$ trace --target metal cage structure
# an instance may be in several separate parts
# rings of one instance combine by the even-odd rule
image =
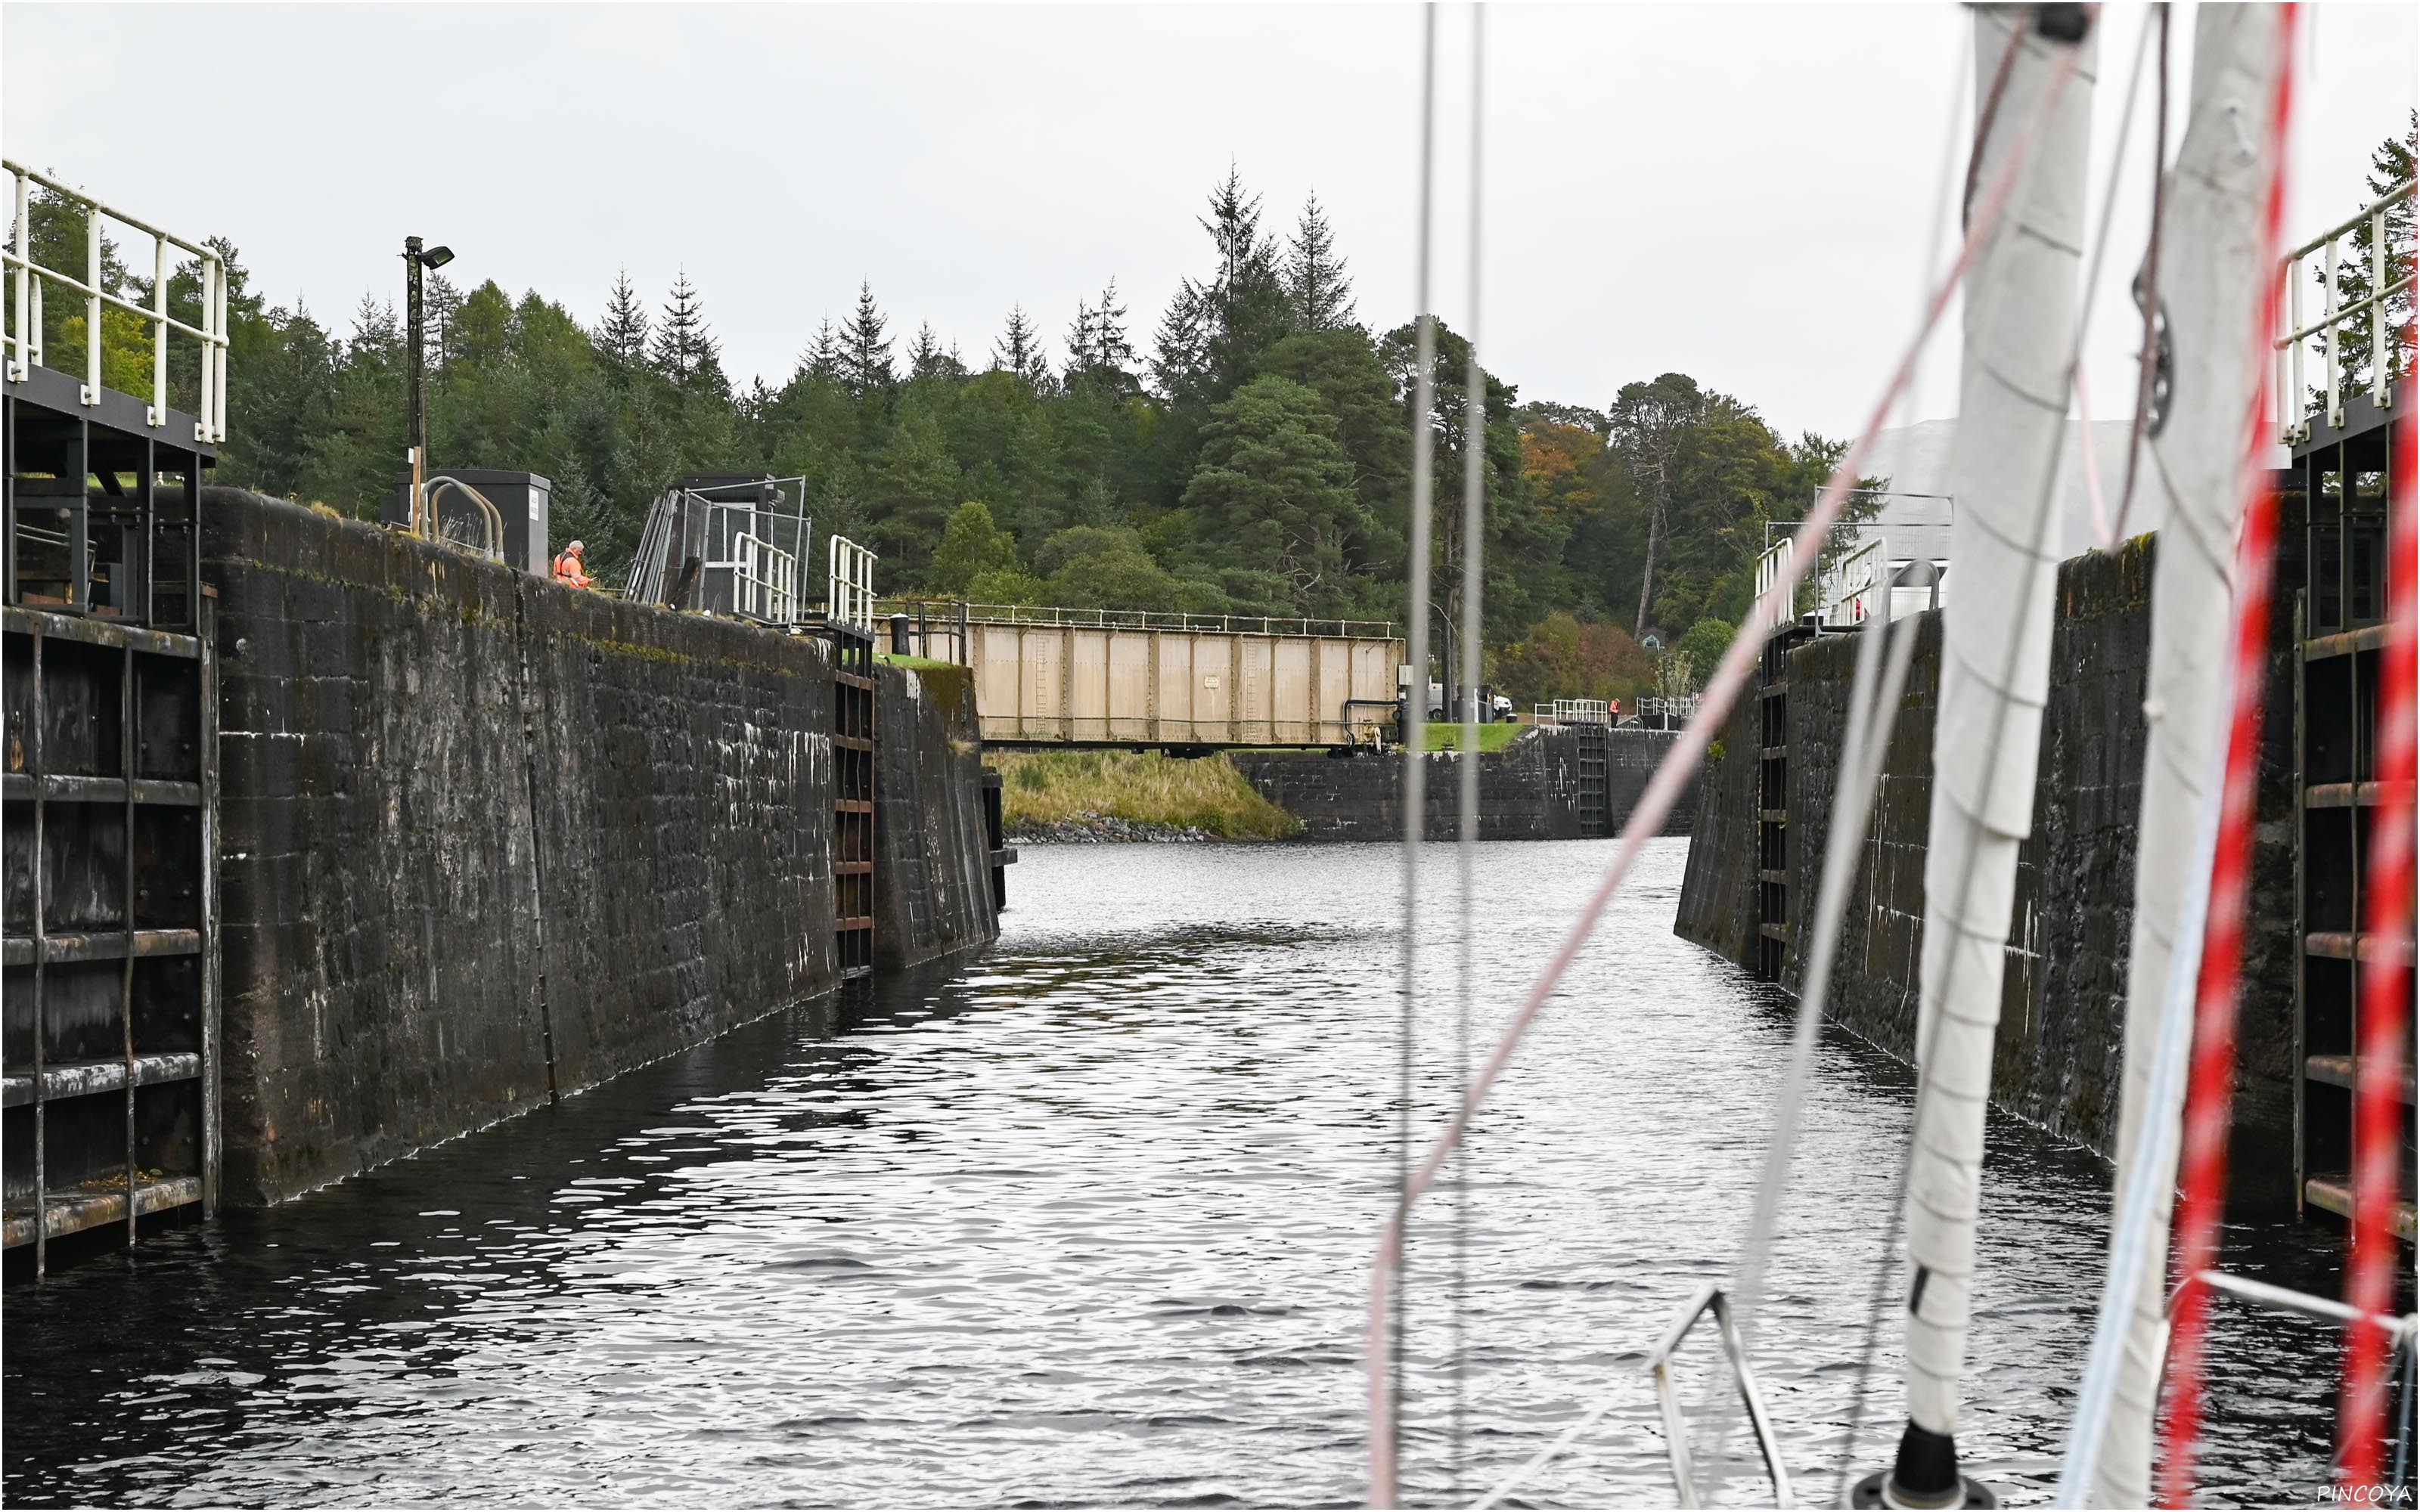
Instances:
[[[129,1243],[160,1218],[215,1207],[219,1164],[216,855],[217,706],[210,595],[200,580],[201,487],[225,427],[225,285],[217,255],[11,162],[17,216],[5,262],[11,281],[5,366],[5,503],[0,515],[0,704],[8,733],[0,787],[0,851],[9,881],[0,917],[6,1026],[0,1029],[0,1144],[6,1248],[30,1250],[39,1272],[55,1241],[111,1230]],[[105,219],[154,237],[152,308],[104,291],[101,233]],[[40,264],[31,233],[34,185],[83,216],[88,256],[82,279]],[[103,357],[106,311],[131,312],[150,323],[149,396],[108,388]],[[85,302],[81,373],[45,366],[43,285],[60,285]],[[171,409],[167,350],[172,333],[199,339],[198,414]],[[167,315],[171,246],[198,259],[202,326]]]
[[[737,617],[785,628],[804,617],[797,585],[813,548],[812,521],[782,485],[795,486],[803,500],[804,479],[699,474],[656,499],[626,577],[624,596],[639,602]]]

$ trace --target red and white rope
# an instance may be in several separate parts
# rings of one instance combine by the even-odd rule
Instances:
[[[2245,423],[2241,477],[2249,492],[2234,568],[2236,597],[2229,682],[2232,691],[2217,848],[2214,852],[2199,971],[2192,1059],[2184,1109],[2172,1274],[2193,1276],[2216,1264],[2232,1096],[2245,898],[2256,814],[2259,730],[2277,525],[2278,494],[2260,466],[2268,437],[2273,364],[2266,361],[2268,332],[2275,331],[2281,281],[2265,278],[2254,351],[2261,373]],[[2211,1296],[2208,1288],[2189,1287],[2177,1299],[2165,1367],[2164,1436],[2168,1450],[2161,1480],[2161,1503],[2181,1507],[2190,1498],[2202,1398],[2202,1373]],[[2293,70],[2289,63],[2279,69],[2271,103],[2268,148],[2272,169],[2262,215],[2263,268],[2276,267],[2286,178],[2286,135],[2291,113]],[[2281,13],[2280,54],[2290,60],[2299,13],[2289,5]],[[2298,395],[2275,394],[2279,404],[2298,403]]]
[[[2357,1500],[2380,1483],[2379,1458],[2386,1414],[2388,1335],[2375,1318],[2393,1311],[2397,1253],[2392,1223],[2398,1196],[2401,1131],[2407,1119],[2397,1087],[2405,1061],[2407,1019],[2412,1008],[2412,973],[2415,750],[2415,662],[2420,656],[2420,529],[2415,517],[2415,425],[2408,414],[2393,423],[2390,465],[2389,632],[2380,673],[2375,773],[2382,799],[2372,810],[2359,961],[2353,1182],[2353,1245],[2344,1300],[2363,1316],[2349,1325],[2338,1423],[2341,1486]]]

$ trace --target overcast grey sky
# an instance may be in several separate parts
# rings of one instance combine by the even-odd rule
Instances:
[[[1232,160],[1281,232],[1315,189],[1349,257],[1364,320],[1390,327],[1412,312],[1420,11],[1405,5],[0,6],[0,128],[8,152],[184,234],[231,237],[261,288],[344,330],[365,292],[392,295],[405,233],[453,245],[456,279],[541,291],[592,322],[619,267],[657,303],[680,268],[697,284],[734,377],[784,378],[823,316],[842,315],[868,278],[902,342],[925,319],[977,360],[1018,302],[1058,341],[1077,304],[1116,277],[1141,347],[1173,286],[1209,260],[1194,217]],[[1622,382],[1677,368],[1758,405],[1783,431],[1854,432],[1913,321],[1965,23],[1949,4],[1494,5],[1488,8],[1484,354],[1527,396],[1604,405]],[[2295,239],[2358,208],[2369,149],[2406,119],[2420,66],[2413,5],[2311,5],[2288,226]],[[1469,8],[1442,7],[1437,307],[1463,327]],[[2127,153],[2135,162],[2090,348],[2097,393],[2131,393],[2125,283],[2140,252],[2149,121]],[[2095,160],[2105,159],[2144,8],[2112,3],[2106,10]],[[1920,414],[1954,412],[1953,340],[1924,379]],[[2176,116],[2190,72],[2193,6],[2177,8]],[[128,58],[185,61],[192,72],[134,70]]]

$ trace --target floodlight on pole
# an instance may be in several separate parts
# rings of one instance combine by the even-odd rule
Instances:
[[[434,522],[425,517],[424,481],[426,474],[426,421],[423,387],[425,362],[425,328],[423,292],[423,272],[446,266],[456,255],[448,246],[425,248],[421,237],[406,237],[403,255],[407,265],[407,316],[409,357],[409,459],[411,467],[411,527],[415,534],[435,534]]]

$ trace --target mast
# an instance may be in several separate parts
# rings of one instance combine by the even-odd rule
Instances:
[[[2115,1209],[2124,1203],[2139,1141],[2155,1131],[2154,1192],[2174,1190],[2181,1098],[2150,1106],[2150,1071],[2184,892],[2210,883],[2184,865],[2210,782],[2229,647],[2226,636],[2236,537],[2242,503],[2243,429],[2258,386],[2264,277],[2262,203],[2271,164],[2243,143],[2257,140],[2283,61],[2274,5],[2204,7],[2197,13],[2189,121],[2172,176],[2156,284],[2172,332],[2174,399],[2149,445],[2157,462],[2144,471],[2167,493],[2154,565],[2147,751],[2139,825]],[[2141,1269],[2094,1486],[2096,1502],[2106,1506],[2149,1505],[2154,1416],[2165,1344],[2164,1308],[2169,1203],[2159,1199],[2139,1253]]]
[[[1927,861],[1917,1041],[1919,1082],[1908,1186],[1907,1422],[1892,1471],[1859,1487],[1860,1498],[1930,1508],[1991,1499],[1961,1473],[1954,1441],[1970,1307],[1981,1157],[2018,852],[2030,828],[2059,550],[2053,486],[2068,413],[2084,220],[2094,43],[2084,7],[1990,5],[1976,8],[1978,139],[1969,183],[1987,182],[2030,131],[2034,140],[2008,211],[1980,248],[1966,292],[1960,420],[1952,455],[1952,577],[1947,597]]]

